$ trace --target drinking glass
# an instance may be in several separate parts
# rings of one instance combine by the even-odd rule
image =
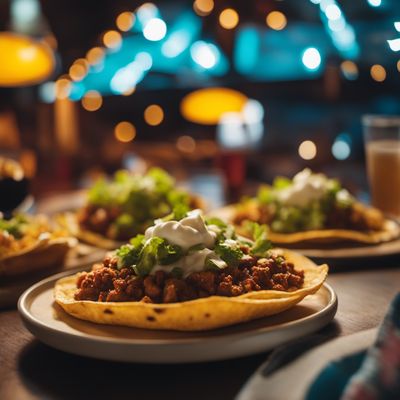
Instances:
[[[369,115],[365,115],[362,119],[364,134],[364,140],[366,152],[367,172],[372,200],[372,204],[376,207],[380,209],[385,213],[394,217],[400,218],[400,116]]]

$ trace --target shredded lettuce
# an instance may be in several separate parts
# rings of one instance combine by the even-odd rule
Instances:
[[[273,182],[273,188],[278,190],[286,188],[292,185],[292,180],[286,177],[279,176],[275,178]]]
[[[326,178],[326,192],[320,199],[311,201],[305,206],[285,205],[279,199],[280,191],[284,190],[293,185],[293,180],[283,177],[277,177],[271,186],[264,185],[259,188],[257,195],[257,199],[259,204],[267,206],[272,216],[272,220],[270,223],[271,229],[276,232],[285,233],[289,233],[307,230],[322,229],[326,226],[327,216],[334,207],[341,208],[351,207],[354,200],[350,195],[344,197],[341,183],[336,179],[330,179]]]
[[[163,265],[169,265],[179,260],[184,254],[182,247],[168,243],[168,241],[159,237],[153,237],[147,240],[140,234],[130,240],[130,243],[122,246],[115,253],[118,258],[118,268],[133,267],[138,276],[144,276],[150,273],[152,269],[156,264]]]
[[[230,266],[237,266],[244,255],[243,251],[239,247],[238,241],[234,246],[230,244],[225,241],[221,241],[216,244],[214,250],[217,255]]]
[[[254,256],[263,257],[268,255],[268,251],[272,248],[272,244],[268,239],[268,231],[266,225],[261,225],[255,222],[247,221],[246,224],[246,229],[249,231],[254,242],[251,245],[250,249],[250,253]]]
[[[156,258],[158,263],[162,265],[168,265],[173,263],[180,259],[183,255],[183,251],[181,247],[173,244],[169,244],[164,238],[162,243],[161,241],[159,245],[158,245]]]
[[[171,213],[171,218],[181,219],[190,209],[190,197],[187,192],[176,188],[174,179],[160,168],[151,168],[144,176],[133,175],[126,171],[120,171],[116,172],[113,179],[109,182],[103,179],[98,180],[88,192],[87,204],[112,210],[116,217],[111,223],[108,235],[113,238],[127,238],[141,232],[151,225],[155,219],[162,218]]]
[[[144,245],[145,240],[144,235],[137,235],[135,238],[131,239],[130,244],[124,245],[117,249],[116,254],[118,258],[118,268],[130,267],[136,264],[139,260],[140,255]]]
[[[21,238],[23,235],[24,228],[28,222],[26,218],[22,215],[17,215],[12,218],[7,220],[7,219],[0,218],[0,230],[5,231],[12,235],[17,239]]]

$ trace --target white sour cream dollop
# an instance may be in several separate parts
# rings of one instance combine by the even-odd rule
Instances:
[[[160,237],[166,239],[169,243],[177,245],[186,250],[193,246],[201,244],[208,248],[213,248],[216,240],[216,233],[208,229],[202,217],[200,210],[193,210],[188,213],[188,216],[179,221],[170,221],[164,222],[160,220],[155,221],[155,225],[147,229],[145,233],[145,238],[148,239],[152,237]]]
[[[166,240],[171,244],[179,245],[185,251],[196,245],[201,245],[205,247],[201,250],[191,251],[174,263],[167,265],[155,265],[151,272],[153,274],[158,270],[171,271],[177,267],[182,268],[184,276],[190,275],[190,273],[203,270],[207,259],[218,260],[220,264],[224,262],[214,253],[213,249],[215,244],[217,233],[206,225],[204,221],[200,210],[194,210],[188,213],[188,216],[179,221],[170,221],[164,222],[160,220],[155,221],[155,225],[147,229],[145,233],[146,240],[155,237],[160,237]]]
[[[324,174],[313,174],[310,169],[306,168],[294,176],[292,185],[277,192],[277,199],[283,204],[289,206],[293,206],[306,207],[311,201],[322,199],[330,187],[330,181]]]

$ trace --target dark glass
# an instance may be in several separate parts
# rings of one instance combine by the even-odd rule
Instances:
[[[6,158],[0,157],[0,211],[7,217],[22,203],[29,193],[29,181],[24,175],[23,170],[20,164],[14,160]]]

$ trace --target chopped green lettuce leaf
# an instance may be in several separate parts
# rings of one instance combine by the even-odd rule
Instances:
[[[157,261],[157,253],[159,245],[163,243],[164,239],[157,237],[153,237],[147,241],[144,246],[140,253],[138,262],[134,267],[135,272],[139,276],[144,276],[149,274]]]
[[[118,259],[118,268],[130,267],[134,265],[138,262],[140,254],[143,248],[145,240],[144,235],[137,235],[135,238],[131,239],[130,244],[122,245],[116,252]]]
[[[260,257],[266,256],[268,251],[272,248],[272,243],[268,240],[267,225],[261,225],[255,222],[247,221],[246,224],[246,228],[251,234],[252,238],[254,242],[250,248],[250,254]]]
[[[220,242],[216,244],[214,250],[217,255],[230,266],[237,266],[242,258],[243,258],[244,254],[240,248],[239,247],[238,242],[236,245],[232,245],[229,243],[225,242]]]
[[[181,247],[177,245],[171,244],[170,244],[165,240],[163,238],[163,242],[160,242],[157,249],[157,254],[156,258],[158,263],[162,265],[168,265],[173,263],[180,259],[183,255],[183,251]]]
[[[6,231],[17,239],[21,238],[23,236],[23,232],[24,228],[28,222],[27,218],[22,215],[19,214],[8,220],[6,219],[0,218],[0,230]]]
[[[292,185],[293,183],[291,179],[284,177],[279,176],[274,179],[273,184],[274,189],[278,189],[278,190],[286,188]]]
[[[271,187],[265,185],[261,185],[258,191],[257,196],[257,200],[262,204],[269,204],[273,202],[274,201],[274,197],[273,190]]]

